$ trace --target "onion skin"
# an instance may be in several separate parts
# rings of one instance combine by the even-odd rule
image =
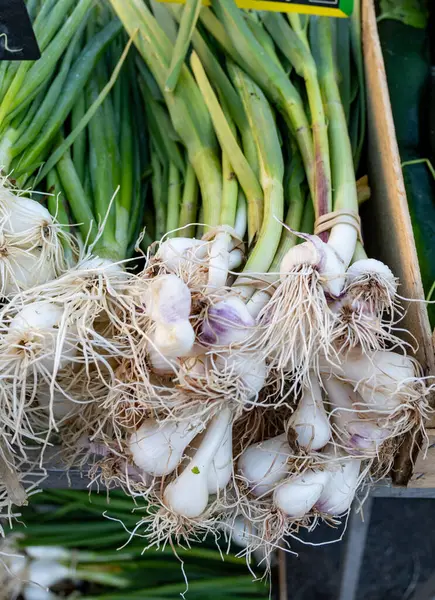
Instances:
[[[274,504],[284,512],[288,516],[292,518],[301,518],[311,511],[313,507],[319,499],[330,478],[330,473],[327,471],[318,471],[308,470],[303,475],[292,477],[287,481],[277,487],[274,492]]]
[[[237,467],[239,472],[246,480],[254,496],[261,496],[268,493],[274,488],[277,483],[287,475],[289,468],[288,459],[292,453],[285,434],[273,438],[253,445],[247,448],[239,458]]]
[[[331,436],[331,430],[328,417],[323,402],[321,389],[317,379],[316,375],[312,373],[307,387],[304,391],[298,407],[290,420],[290,424],[296,432],[297,436],[297,441],[300,446],[314,451],[323,448],[328,442]]]
[[[351,458],[340,463],[331,465],[330,473],[331,475],[318,500],[314,506],[319,512],[333,516],[340,516],[348,511],[354,498],[356,492],[361,465],[361,459]]]
[[[147,419],[138,430],[131,435],[129,445],[135,465],[146,473],[158,477],[171,473],[181,461],[184,453],[188,445],[203,428],[202,423],[194,423],[186,421],[178,423],[169,422],[164,424],[160,424],[152,419]]]

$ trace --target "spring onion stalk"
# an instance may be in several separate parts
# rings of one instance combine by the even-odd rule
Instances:
[[[266,27],[277,45],[290,61],[295,70],[305,81],[310,110],[315,160],[314,180],[315,190],[315,206],[316,218],[330,212],[332,207],[331,173],[327,127],[318,77],[315,63],[310,51],[286,22],[283,16],[273,13],[267,13],[263,20]]]
[[[177,86],[173,93],[164,92],[167,72],[173,51],[172,45],[146,6],[139,0],[127,3],[111,0],[112,5],[130,35],[138,28],[135,44],[156,80],[163,94],[169,110],[174,127],[186,147],[200,185],[205,210],[204,219],[205,223],[212,227],[218,224],[220,208],[222,181],[220,162],[217,155],[216,139],[208,112],[192,76],[185,65],[181,70]],[[189,109],[193,104],[196,108],[194,116]]]
[[[345,271],[354,254],[356,241],[356,229],[352,225],[336,224],[332,229],[327,243],[323,242],[319,236],[305,235],[306,242],[292,247],[282,259],[280,265],[280,284],[269,302],[259,314],[259,320],[264,326],[262,341],[266,355],[274,355],[274,365],[278,370],[296,375],[303,383],[308,374],[311,361],[316,360],[316,349],[321,349],[328,356],[332,351],[330,334],[333,318],[328,302],[328,297],[339,297],[345,284]],[[358,210],[355,179],[345,119],[336,80],[329,19],[312,20],[316,28],[317,36],[312,31],[313,53],[316,59],[321,55],[318,61],[317,69],[328,121],[328,132],[330,140],[334,210]],[[290,42],[289,55],[296,62]],[[300,53],[306,50],[304,44],[299,44]]]
[[[243,104],[254,136],[260,168],[260,178],[264,195],[264,213],[262,227],[257,242],[251,251],[243,272],[246,275],[267,272],[272,262],[280,240],[281,230],[280,222],[283,218],[284,202],[283,180],[284,176],[284,165],[276,127],[271,109],[264,95],[255,83],[235,65],[229,65],[231,77],[242,98]],[[251,287],[246,285],[247,278],[241,277],[237,283],[243,296],[249,298],[254,291]],[[267,137],[262,135],[262,131],[270,131]]]
[[[223,23],[227,34],[231,41],[230,51],[233,46],[237,53],[231,57],[244,69],[272,100],[283,113],[296,137],[308,176],[314,199],[314,156],[312,140],[309,131],[309,126],[300,96],[288,78],[284,70],[278,66],[275,60],[271,59],[252,33],[232,0],[223,0],[225,1],[212,3],[214,10]],[[238,62],[238,56],[243,60]]]
[[[201,8],[201,0],[187,0],[183,10],[177,37],[174,47],[168,77],[165,86],[165,91],[169,92],[173,92],[176,86],[181,69],[185,60],[191,38],[197,22]]]

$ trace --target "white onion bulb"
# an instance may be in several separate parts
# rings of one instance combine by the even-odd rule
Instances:
[[[42,260],[42,251],[38,248],[31,250],[26,250],[10,245],[5,245],[5,254],[0,254],[0,293],[4,296],[9,296],[21,291],[29,289],[38,285],[46,283],[54,279],[56,275],[52,261],[48,260]]]
[[[319,499],[325,487],[328,483],[331,474],[327,471],[320,471],[308,470],[304,474],[291,478],[280,485],[275,489],[273,498],[274,504],[278,507],[288,516],[294,518],[301,518],[310,511]]]
[[[348,460],[344,460],[340,463],[332,463],[330,469],[330,477],[328,482],[324,488],[315,506],[320,512],[328,514],[332,516],[339,516],[349,510],[356,492],[361,464],[361,459],[349,458]]]
[[[74,328],[70,326],[67,330],[67,334],[62,341],[62,348],[58,349],[59,339],[59,329],[62,325],[64,311],[61,306],[45,301],[38,301],[29,304],[19,311],[9,324],[9,328],[4,340],[6,345],[10,345],[17,352],[24,351],[27,347],[37,358],[40,366],[51,372],[55,367],[62,368],[72,360],[78,351],[74,338],[68,340],[68,332],[72,332]],[[56,365],[56,352],[60,352],[60,359]]]
[[[202,422],[196,421],[169,422],[161,424],[152,419],[147,419],[130,437],[129,448],[136,466],[151,475],[159,477],[171,473],[181,461],[187,447],[197,434],[203,430],[204,426]]]
[[[306,448],[313,450],[318,450],[325,446],[329,440],[331,435],[330,423],[323,402],[321,389],[315,374],[311,373],[308,387],[303,391],[303,395],[295,412],[290,419],[291,426],[295,429],[297,436],[297,440],[300,446]]]
[[[219,491],[225,489],[229,482],[233,471],[232,440],[232,423],[230,423],[227,429],[224,437],[218,449],[208,472],[208,488],[209,494],[215,494]]]
[[[224,437],[231,419],[231,411],[226,408],[216,415],[208,426],[201,444],[180,475],[168,485],[164,492],[164,501],[167,507],[175,513],[181,516],[192,519],[197,518],[205,511],[209,499],[208,482],[211,465]]]
[[[206,346],[228,346],[246,341],[252,335],[255,324],[255,320],[250,314],[243,300],[237,296],[229,296],[210,307],[205,316],[199,332],[199,341]]]
[[[292,452],[287,440],[286,434],[282,434],[274,438],[254,444],[249,447],[243,452],[238,461],[237,466],[239,472],[247,482],[252,492],[255,496],[261,496],[269,492],[274,488],[275,484],[285,477],[289,469],[288,459]]]
[[[150,318],[155,321],[164,324],[172,324],[181,321],[185,321],[189,318],[191,307],[191,294],[187,285],[178,277],[172,274],[158,276],[151,280],[147,286],[143,298],[147,313]]]

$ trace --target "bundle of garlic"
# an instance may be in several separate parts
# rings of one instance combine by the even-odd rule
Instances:
[[[116,486],[154,506],[138,524],[152,545],[198,539],[207,532],[238,542],[248,558],[254,551],[268,566],[273,550],[286,545],[286,537],[322,519],[336,522],[348,512],[359,485],[376,472],[387,473],[404,432],[423,430],[430,389],[395,326],[400,313],[396,279],[386,265],[366,257],[363,247],[355,170],[361,153],[365,119],[360,60],[358,6],[353,20],[337,24],[325,18],[255,14],[238,9],[233,0],[212,0],[212,8],[201,8],[198,26],[191,7],[149,6],[141,0],[109,0],[138,49],[135,60],[127,61],[115,86],[107,71],[121,51],[116,20],[106,6],[102,13],[89,9],[98,33],[94,39],[89,32],[74,39],[79,56],[69,75],[82,71],[84,57],[91,53],[97,66],[94,79],[84,77],[85,99],[66,111],[58,146],[34,181],[42,191],[62,195],[60,222],[73,230],[81,256],[66,269],[58,253],[53,263],[57,278],[14,290],[0,313],[1,412],[7,432],[15,431],[11,443],[25,451],[25,439],[47,440],[56,429],[68,464],[90,465],[91,479],[110,488]],[[19,232],[16,224],[16,243],[28,243],[27,251],[43,250],[59,234],[38,225]],[[194,49],[167,91],[166,84],[174,48],[188,38]],[[354,38],[352,61],[337,66],[333,51],[338,26]],[[130,263],[138,237],[144,251],[140,268]],[[19,171],[24,177],[34,176],[29,156]],[[148,160],[151,167],[150,190],[141,180]],[[97,58],[115,37],[103,65]],[[31,242],[30,229],[39,232],[40,245]],[[345,94],[352,82],[358,98]],[[63,57],[67,70],[74,54]]]

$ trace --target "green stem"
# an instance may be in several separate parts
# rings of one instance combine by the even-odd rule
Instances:
[[[70,73],[62,96],[58,106],[44,128],[36,144],[29,149],[19,164],[19,173],[27,173],[37,163],[41,164],[49,145],[70,112],[77,97],[83,93],[83,88],[100,57],[104,49],[119,31],[119,24],[113,22],[97,34],[84,50],[74,65]],[[100,93],[95,103],[89,108],[77,127],[71,132],[45,163],[35,180],[35,185],[42,180],[53,167],[62,155],[72,144],[91,119],[116,81],[117,76],[131,44],[130,40],[120,60],[109,81]]]
[[[92,3],[92,0],[79,0],[71,15],[66,19],[62,19],[62,26],[54,38],[47,47],[40,60],[33,63],[26,63],[30,66],[18,69],[14,79],[5,96],[0,107],[0,123],[2,123],[7,114],[19,106],[22,108],[27,105],[32,97],[32,93],[51,75],[57,61],[69,44],[73,36],[83,21]]]
[[[305,180],[305,174],[300,156],[296,149],[293,157],[291,167],[291,172],[287,184],[287,194],[289,201],[289,206],[285,221],[288,228],[284,227],[282,229],[280,243],[272,264],[270,268],[270,273],[278,272],[282,260],[289,250],[298,243],[298,236],[287,228],[299,232],[301,228],[305,204],[305,195],[303,189],[303,184]]]
[[[72,156],[77,173],[81,181],[84,181],[85,171],[86,149],[86,132],[83,130],[72,145]],[[84,94],[79,96],[71,111],[71,126],[74,131],[81,119],[84,115],[86,110],[85,98]]]
[[[233,0],[212,0],[212,5],[215,11],[224,24],[227,33],[231,41],[231,46],[225,48],[229,53],[261,88],[277,106],[285,118],[298,143],[299,148],[306,170],[312,196],[316,198],[314,182],[314,168],[315,164],[313,144],[310,128],[301,97],[295,87],[289,79],[285,70],[281,67],[269,56],[250,30],[243,17],[243,13],[238,9]],[[213,28],[210,34],[215,35]],[[234,47],[236,52],[231,52]],[[238,59],[239,55],[243,60]]]
[[[253,133],[257,147],[260,164],[261,181],[264,194],[264,214],[261,228],[257,242],[251,251],[243,273],[262,273],[267,272],[271,265],[279,244],[281,235],[284,204],[283,184],[284,168],[283,159],[277,130],[273,113],[264,95],[257,85],[240,69],[235,66],[230,69],[230,75],[240,93]],[[249,297],[254,290],[243,289],[242,293]]]
[[[355,211],[358,215],[358,203],[356,183],[351,147],[344,110],[341,101],[340,93],[337,82],[337,73],[333,55],[331,18],[313,18],[312,44],[316,51],[316,58],[318,62],[318,69],[326,111],[328,117],[333,185],[333,210],[348,210]]]
[[[199,213],[198,222],[199,224],[196,229],[196,236],[198,239],[202,238],[202,237],[204,233],[204,225],[203,227],[204,220],[204,206],[205,205],[201,204]]]
[[[309,21],[309,17],[300,15],[300,14],[291,12],[293,13],[287,13],[287,17],[290,24],[293,30],[305,47],[309,50],[309,43],[307,33],[307,26]]]
[[[352,258],[352,263],[356,262],[358,260],[364,260],[368,258],[368,257],[363,246],[360,241],[357,241],[355,250],[354,254]]]
[[[237,209],[238,191],[238,183],[229,158],[227,154],[223,151],[222,156],[223,186],[221,214],[221,218],[220,220],[222,225],[227,225],[234,227]]]
[[[183,10],[177,37],[174,47],[168,76],[166,81],[165,88],[165,92],[173,92],[177,84],[179,76],[187,54],[194,29],[195,29],[202,3],[201,0],[186,0]]]
[[[179,226],[181,228],[177,235],[180,237],[194,237],[195,233],[195,225],[192,224],[196,222],[198,199],[198,184],[194,170],[190,163],[187,167],[183,191],[182,201],[180,213]]]
[[[151,185],[154,205],[155,219],[155,231],[156,239],[160,240],[166,232],[166,208],[164,199],[165,181],[165,176],[164,169],[160,163],[154,147],[151,147],[151,164],[152,170]]]
[[[358,141],[354,149],[354,166],[356,171],[358,169],[364,144],[366,131],[366,92],[365,85],[364,62],[362,50],[361,15],[361,0],[354,0],[354,6],[351,18],[351,29],[350,33],[351,39],[351,45],[354,61],[356,65],[359,84],[359,92],[358,96],[359,104],[359,132]]]
[[[315,161],[314,174],[314,185],[315,189],[313,199],[316,217],[317,218],[332,211],[331,168],[330,163],[328,133],[321,92],[315,62],[310,51],[294,32],[282,16],[276,13],[267,13],[264,19],[264,23],[278,46],[291,63],[299,76],[304,77],[310,110],[313,136]]]
[[[257,232],[260,228],[262,216],[262,207],[263,193],[260,184],[241,150],[215,94],[210,84],[197,54],[193,53],[191,59],[191,66],[198,84],[210,113],[217,136],[224,151],[231,159],[231,164],[244,191],[248,202],[249,221],[249,240],[252,241]]]
[[[181,195],[181,185],[180,174],[174,163],[169,163],[168,182],[168,205],[166,221],[166,233],[171,232],[168,237],[176,237],[177,232],[173,231],[179,227],[179,218]]]
[[[120,95],[119,154],[121,168],[119,172],[119,176],[120,190],[116,197],[116,238],[121,247],[125,247],[125,253],[130,240],[130,221],[132,214],[133,199],[135,192],[135,162],[134,135],[132,119],[132,110],[129,91],[129,81],[126,73],[119,82],[122,83]]]
[[[91,207],[91,202],[87,196],[73,164],[69,151],[66,151],[58,162],[56,166],[57,171],[75,222],[78,224],[80,231],[84,240],[88,240],[89,244],[94,243],[97,233],[97,223]]]
[[[304,208],[303,215],[301,223],[301,232],[308,234],[313,234],[314,228],[314,223],[315,219],[314,210],[312,203],[306,201]]]

